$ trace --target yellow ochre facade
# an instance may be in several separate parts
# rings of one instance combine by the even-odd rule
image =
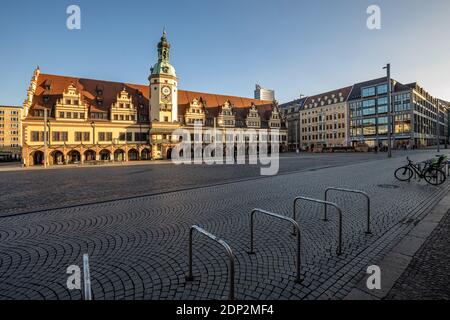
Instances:
[[[34,71],[23,107],[22,119],[23,127],[22,137],[23,141],[22,157],[24,166],[41,165],[52,165],[78,163],[118,162],[157,159],[170,159],[173,147],[180,141],[180,137],[172,134],[177,129],[186,129],[194,135],[194,125],[199,123],[208,128],[214,127],[219,133],[231,128],[245,128],[279,134],[280,151],[286,150],[287,132],[275,101],[267,101],[247,98],[189,91],[178,90],[178,79],[174,68],[170,63],[170,47],[165,31],[158,45],[158,61],[151,69],[147,85],[123,83],[46,74],[41,73],[39,67]],[[203,143],[209,143],[211,139],[202,138]]]

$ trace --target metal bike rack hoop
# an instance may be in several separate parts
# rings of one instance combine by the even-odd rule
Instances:
[[[360,190],[346,189],[344,188],[330,187],[325,190],[325,201],[327,201],[327,196],[328,192],[332,190],[337,191],[350,193],[359,194],[363,195],[367,200],[367,228],[365,233],[367,234],[371,234],[370,226],[371,210],[371,203],[369,195],[365,192]],[[325,220],[327,216],[327,205],[325,205]]]
[[[293,212],[293,220],[296,221],[296,205],[299,200],[302,200],[317,203],[324,204],[326,209],[327,205],[334,207],[338,212],[339,219],[338,224],[339,224],[338,237],[338,242],[337,255],[341,255],[342,253],[342,211],[340,207],[336,204],[335,203],[317,199],[315,199],[307,197],[299,196],[294,199]],[[325,216],[324,222],[325,221],[327,221]],[[295,235],[295,228],[293,234]]]
[[[297,256],[296,273],[297,275],[296,280],[297,284],[302,282],[300,271],[301,261],[301,251],[300,253],[301,245],[300,228],[298,223],[294,220],[288,217],[284,216],[264,210],[260,209],[253,209],[250,215],[250,249],[249,254],[254,254],[254,216],[256,212],[261,214],[270,216],[279,219],[290,222],[297,231],[298,236],[297,237]]]
[[[191,281],[194,279],[192,269],[192,252],[193,234],[194,230],[204,235],[214,241],[218,243],[224,247],[228,255],[229,259],[229,279],[230,283],[229,296],[229,300],[234,300],[235,295],[234,294],[234,288],[235,266],[234,268],[235,257],[231,248],[225,241],[221,239],[200,227],[196,225],[192,225],[190,229],[189,236],[189,273],[186,277],[186,281]]]

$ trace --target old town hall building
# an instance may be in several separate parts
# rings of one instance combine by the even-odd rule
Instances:
[[[90,163],[171,158],[172,149],[181,137],[171,135],[175,130],[182,128],[194,132],[194,124],[199,123],[207,127],[216,127],[217,132],[232,128],[249,128],[257,130],[278,130],[281,148],[285,148],[287,132],[275,102],[215,94],[178,90],[178,79],[174,68],[170,63],[170,45],[164,32],[158,45],[158,61],[151,69],[148,85],[140,85],[44,74],[37,68],[34,72],[23,108],[23,160],[25,166],[48,164]],[[211,137],[202,137],[205,144],[211,142]]]

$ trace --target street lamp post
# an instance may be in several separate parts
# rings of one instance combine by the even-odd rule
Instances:
[[[436,100],[436,131],[437,149],[438,154],[440,151],[440,135],[439,118],[439,114],[440,116],[439,109],[439,100]]]
[[[390,158],[392,157],[391,142],[392,131],[393,129],[392,116],[391,93],[392,95],[391,78],[391,74],[390,63],[388,63],[383,69],[387,69],[388,93],[387,99],[388,109],[388,157]]]
[[[302,130],[301,119],[301,111],[299,108],[298,123],[298,139],[296,139],[297,147],[296,153],[300,153],[301,149],[302,139],[302,135],[301,128]],[[297,126],[296,128],[296,133],[297,131]]]
[[[44,147],[44,167],[47,167],[47,110],[45,107],[44,112]]]
[[[214,136],[214,155],[216,151],[216,136],[217,138],[216,132],[216,128],[217,124],[216,123],[217,119],[218,118],[214,117],[214,128],[213,132]]]
[[[93,121],[92,120],[91,125],[93,129],[93,138],[92,142],[93,140],[93,143],[94,147],[96,143],[95,138],[95,122]]]

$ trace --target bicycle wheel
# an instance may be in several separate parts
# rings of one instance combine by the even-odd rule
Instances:
[[[442,170],[435,168],[429,168],[424,174],[424,179],[425,179],[427,183],[434,185],[439,185],[443,184],[446,180],[446,176],[444,172]]]
[[[401,181],[406,181],[410,180],[413,176],[414,173],[413,173],[412,169],[407,166],[405,166],[397,169],[394,174],[395,178]]]

